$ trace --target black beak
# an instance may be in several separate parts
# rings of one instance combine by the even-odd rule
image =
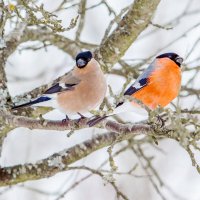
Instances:
[[[87,62],[84,60],[80,58],[81,59],[79,59],[76,61],[77,67],[81,68],[85,66],[86,66]]]
[[[183,61],[183,59],[184,58],[178,57],[174,60],[177,60],[175,61],[181,65]]]

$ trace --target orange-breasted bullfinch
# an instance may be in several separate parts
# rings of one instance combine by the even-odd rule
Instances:
[[[107,85],[105,77],[98,62],[94,59],[92,53],[89,51],[79,53],[76,57],[76,65],[73,70],[68,73],[57,83],[53,85],[48,89],[38,98],[34,99],[27,103],[13,107],[13,109],[17,109],[22,107],[31,106],[45,106],[57,108],[66,114],[66,120],[68,114],[82,114],[91,110],[95,108],[102,103],[106,93]]]
[[[131,96],[136,99],[142,102],[143,104],[151,109],[154,109],[159,106],[164,107],[170,103],[173,99],[177,97],[179,90],[181,86],[181,65],[184,59],[175,53],[166,53],[158,56],[156,58],[148,67],[124,93],[125,96]],[[96,121],[101,121],[101,118],[89,122],[90,126],[98,122]],[[120,102],[116,107],[121,106],[125,102]],[[133,104],[135,104],[134,102],[133,100]],[[102,117],[105,118],[106,116]]]
[[[140,100],[143,104],[151,109],[154,109],[159,106],[164,107],[170,103],[173,99],[177,97],[179,90],[181,86],[181,65],[184,59],[175,53],[166,53],[158,56],[156,58],[149,66],[136,80],[125,92],[124,95],[132,96],[136,99]]]

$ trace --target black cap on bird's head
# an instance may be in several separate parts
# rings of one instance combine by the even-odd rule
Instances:
[[[157,58],[168,58],[175,62],[180,68],[183,61],[183,58],[178,55],[179,54],[173,53],[166,53],[162,54],[156,57]]]
[[[76,64],[78,68],[84,68],[93,57],[92,53],[89,51],[84,51],[86,52],[82,52],[78,54],[77,53],[76,60]]]

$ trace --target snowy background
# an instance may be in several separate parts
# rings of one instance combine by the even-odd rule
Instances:
[[[123,58],[129,62],[146,58],[152,55],[173,51],[186,58],[186,56],[198,39],[200,34],[200,25],[191,31],[179,40],[175,40],[196,24],[200,22],[200,13],[198,9],[200,6],[200,0],[176,0],[172,1],[166,0],[162,0],[152,21],[157,24],[164,25],[177,17],[186,9],[192,13],[184,17],[177,23],[172,24],[173,29],[169,30],[159,29],[150,34],[156,28],[150,25],[139,37],[137,41],[130,47]],[[70,70],[75,64],[74,60],[67,54],[55,47],[51,46],[37,51],[23,50],[24,47],[33,44],[38,44],[35,42],[26,44],[20,45],[18,49],[8,60],[6,70],[9,83],[9,89],[12,95],[22,94],[52,80]],[[29,130],[25,128],[18,128],[10,133],[4,141],[2,155],[0,162],[1,166],[7,166],[29,162],[34,162],[90,138],[94,135],[98,133],[104,132],[104,130],[94,129],[87,129],[76,131],[71,137],[67,138],[67,131],[59,132],[53,131]],[[172,200],[177,199],[200,200],[200,176],[192,165],[187,153],[175,142],[169,139],[166,139],[160,142],[158,146],[162,151],[147,145],[145,151],[147,154],[155,157],[153,163],[160,176],[167,187],[163,188],[163,192],[166,198]],[[83,171],[66,171],[58,174],[50,178],[36,181],[31,181],[8,188],[2,188],[0,194],[0,200],[14,199],[19,200],[35,199],[42,200],[55,200],[61,193],[69,188],[71,184],[79,180],[89,172]],[[116,177],[119,188],[132,200],[149,199],[156,200],[162,199],[157,193],[145,173],[140,166],[133,173],[142,177],[136,177],[124,175]],[[115,193],[110,185],[105,183],[100,177],[94,175],[73,189],[62,199],[71,200],[83,200],[90,199],[94,200],[115,199]],[[103,5],[87,11],[85,25],[80,40],[96,44],[99,44],[109,23],[113,16],[110,16],[105,6]],[[85,165],[96,168],[109,157],[106,148],[93,153],[75,164]],[[133,165],[138,163],[138,159],[132,152],[126,151],[115,159],[120,171],[126,171]],[[59,13],[59,18],[62,19],[64,28],[68,26],[72,18],[76,17],[77,13],[77,6]],[[107,81],[112,86],[114,93],[119,93],[125,80],[118,76],[107,76]],[[132,3],[132,0],[108,0],[109,5],[118,13],[125,7]],[[191,67],[197,64],[193,60],[199,56],[200,47],[198,43],[193,52],[184,62],[191,63]],[[43,2],[47,10],[52,11],[61,1],[47,0]],[[188,107],[198,102],[193,98],[185,98],[178,102],[184,107]],[[45,115],[46,118],[55,119],[62,119],[63,115],[56,110]],[[67,38],[75,39],[76,27],[68,32],[63,33]],[[183,85],[192,75],[191,71],[183,74]],[[101,1],[95,0],[87,0],[87,8]],[[114,148],[117,149],[125,144],[121,143]],[[198,87],[199,81],[194,82]],[[133,112],[131,117],[136,118]],[[177,103],[176,99],[173,103]]]

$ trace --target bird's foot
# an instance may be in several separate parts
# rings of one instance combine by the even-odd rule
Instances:
[[[87,118],[85,116],[78,112],[76,113],[81,117],[78,119],[77,120],[78,125],[80,122],[85,120]]]
[[[163,128],[165,124],[165,122],[168,120],[164,119],[163,118],[163,117],[159,115],[157,115],[157,120],[160,124],[160,127]]]
[[[77,114],[81,117],[79,118],[85,119],[86,117],[80,113],[78,111]]]
[[[68,116],[66,114],[66,118],[62,120],[62,123],[68,123],[70,120]]]

